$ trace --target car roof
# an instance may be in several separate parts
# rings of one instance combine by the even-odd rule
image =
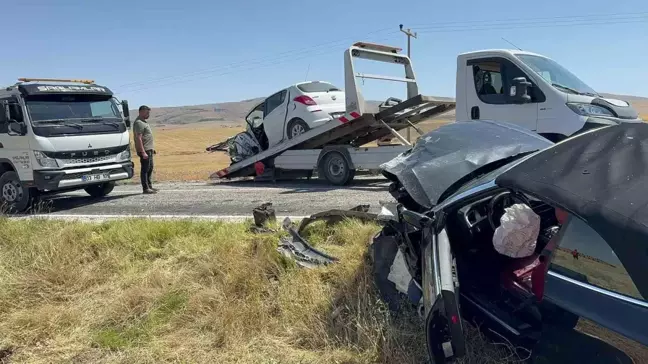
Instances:
[[[648,147],[648,123],[623,123],[618,125],[596,129],[565,140],[536,154],[498,176],[495,181],[498,186],[522,191],[570,212],[589,224],[615,251],[630,274],[639,278],[635,284],[644,297],[648,297],[648,276],[645,272],[645,267],[648,262]]]

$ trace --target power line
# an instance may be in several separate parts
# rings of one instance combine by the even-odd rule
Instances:
[[[217,66],[182,74],[162,77],[157,77],[147,80],[137,81],[121,85],[118,87],[124,87],[137,86],[165,80],[190,76],[216,71],[231,67],[240,63],[239,61],[225,66]],[[279,56],[279,58],[290,56],[294,53],[301,53],[307,50],[313,50],[327,46],[329,47],[339,43],[347,44],[350,39],[357,39],[357,37],[346,37],[346,38],[335,40],[304,48],[296,49],[275,54],[274,56]],[[366,33],[362,36],[370,35],[394,30],[390,28],[383,28]],[[248,62],[268,61],[266,57],[261,57],[248,60]]]
[[[444,28],[431,29],[420,31],[419,34],[443,33],[446,32],[468,32],[477,31],[500,30],[527,29],[553,27],[576,26],[609,25],[618,25],[629,24],[644,23],[648,21],[648,17],[644,18],[631,19],[628,21],[609,21],[569,22],[557,23],[535,24],[529,24],[503,25],[486,26],[470,27]]]
[[[492,24],[495,23],[503,23],[510,24],[521,23],[526,24],[530,22],[542,21],[540,22],[553,21],[563,19],[571,21],[586,20],[595,20],[595,18],[602,18],[602,20],[610,20],[615,17],[627,17],[644,16],[648,15],[647,11],[642,12],[618,13],[606,14],[575,15],[565,16],[547,17],[529,18],[497,19],[466,20],[458,21],[436,22],[432,25],[428,23],[426,24],[417,24],[413,25],[418,29],[434,28],[440,25],[442,26],[463,25],[469,24],[474,25],[478,23]]]
[[[604,17],[610,21],[610,17],[627,16],[637,16],[648,15],[648,12],[632,13],[594,14],[586,15],[564,16],[537,18],[519,19],[479,20],[456,22],[438,22],[433,25],[422,25],[418,27],[421,30],[435,30],[456,31],[447,27],[452,26],[458,26],[462,28],[457,31],[466,31],[466,23],[472,26],[479,25],[480,22],[487,26],[498,23],[505,22],[507,27],[511,25],[521,24],[528,25],[532,23],[552,21],[559,19],[566,19],[570,21],[580,18],[583,20]],[[231,68],[239,64],[240,62],[224,66],[217,66],[177,75],[151,78],[147,80],[137,81],[118,86],[123,87],[130,88],[134,87],[138,88],[146,84],[156,83],[161,81],[214,72],[224,69]],[[327,42],[306,48],[306,50],[314,50],[318,48],[343,42],[348,43],[349,37],[344,39]],[[283,57],[292,55],[295,53],[303,53],[305,49],[301,48],[279,53],[275,55]],[[388,31],[392,28],[384,28],[365,33],[365,36]],[[250,60],[246,62],[259,62],[268,61],[265,57],[261,57]]]
[[[306,53],[300,56],[287,58],[287,59],[265,64],[261,64],[255,67],[251,67],[229,71],[217,74],[211,74],[196,78],[185,78],[178,80],[165,83],[160,85],[146,86],[132,90],[128,90],[127,93],[131,94],[158,87],[162,87],[182,83],[197,81],[202,79],[231,74],[240,71],[246,71],[258,69],[294,61],[305,59],[310,57],[328,54],[340,51],[336,48],[321,51],[316,53]],[[393,39],[397,36],[394,34],[389,37],[378,39],[375,41],[383,41],[389,39]],[[241,63],[240,66],[245,66],[245,63]],[[122,91],[117,93],[123,93]]]
[[[634,13],[635,17],[627,19],[632,21],[620,22],[624,19],[615,19],[612,21],[602,21],[598,20],[584,21],[583,20],[573,21],[554,22],[548,23],[545,19],[544,23],[535,22],[530,24],[529,23],[511,24],[497,24],[477,26],[466,25],[456,28],[449,26],[441,26],[441,25],[426,27],[425,30],[417,33],[422,34],[444,32],[478,31],[495,30],[503,30],[525,28],[538,28],[558,26],[583,26],[616,24],[614,25],[646,22],[648,19],[648,13],[643,17],[636,17],[644,13]],[[230,74],[239,70],[228,71],[216,75],[212,74],[224,68],[220,67],[191,73],[189,74],[165,77],[156,80],[139,82],[142,84],[135,86],[134,90],[129,91],[129,93],[135,93],[155,87],[161,87],[179,83],[196,81],[198,79],[192,78],[186,78],[191,76],[206,75],[200,78],[205,78]],[[281,53],[286,55],[272,59],[266,59],[260,58],[259,61],[250,63],[253,65],[260,65],[260,67],[245,68],[239,71],[245,71],[266,66],[284,63],[280,58],[287,58],[286,60],[293,61],[303,59],[312,56],[330,53],[331,49],[321,52],[312,53],[301,51],[302,55],[294,57],[291,53],[295,51]],[[156,85],[144,86],[148,84],[176,78],[181,78],[178,81]],[[247,62],[240,62],[230,65],[230,68],[235,68],[251,64]],[[324,44],[341,43],[341,41],[333,41],[317,46],[311,47],[311,49],[321,48]],[[377,33],[384,30],[379,30],[371,33]],[[268,62],[273,62],[264,66],[263,64]],[[567,18],[565,17],[555,17],[558,18]]]

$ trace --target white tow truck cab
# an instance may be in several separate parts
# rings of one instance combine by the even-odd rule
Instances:
[[[526,51],[499,49],[468,52],[457,56],[456,93],[456,120],[493,120],[510,122],[532,130],[555,142],[589,129],[608,125],[614,125],[624,122],[642,122],[637,112],[627,102],[603,97],[574,75],[555,61],[547,57]]]
[[[3,211],[22,212],[29,208],[38,197],[48,194],[83,189],[92,197],[101,197],[111,193],[116,181],[132,178],[133,174],[128,130],[130,126],[128,104],[125,100],[121,102],[123,117],[119,105],[111,90],[90,80],[34,79],[21,78],[16,84],[0,89],[0,204]]]

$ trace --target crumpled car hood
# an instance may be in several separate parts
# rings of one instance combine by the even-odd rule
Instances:
[[[519,154],[544,149],[554,144],[550,141],[531,131],[509,123],[484,120],[480,121],[471,121],[455,122],[441,127],[422,136],[410,150],[381,165],[383,172],[388,178],[395,177],[418,204],[427,208],[433,207],[446,189],[459,179],[486,164]]]

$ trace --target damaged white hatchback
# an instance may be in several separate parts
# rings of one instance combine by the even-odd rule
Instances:
[[[374,238],[372,246],[374,278],[382,297],[393,310],[398,310],[402,295],[406,295],[419,309],[425,320],[429,356],[438,364],[465,356],[464,319],[518,347],[533,351],[549,325],[570,330],[583,318],[597,327],[597,337],[619,351],[613,362],[648,362],[648,277],[644,268],[648,265],[648,142],[648,124],[629,124],[596,129],[555,144],[533,133],[510,124],[487,121],[470,121],[446,125],[422,137],[411,150],[383,165],[383,174],[392,181],[390,192],[397,202],[384,205],[379,217],[385,226]]]

